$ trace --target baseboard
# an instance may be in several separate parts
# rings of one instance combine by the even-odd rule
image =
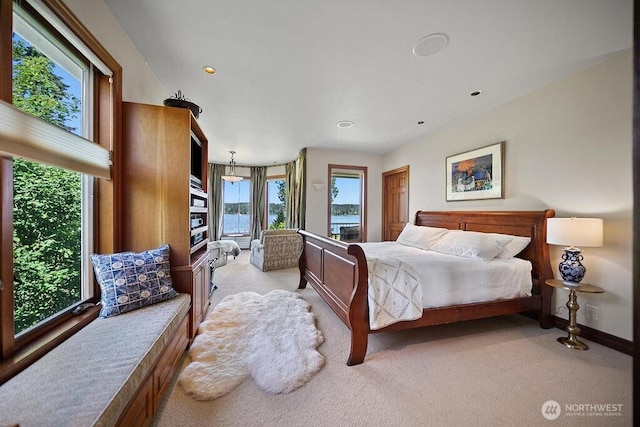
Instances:
[[[634,355],[634,346],[632,342],[586,326],[578,324],[580,331],[580,337],[586,339],[613,349],[632,356]],[[566,331],[568,324],[568,320],[552,315],[554,327]]]

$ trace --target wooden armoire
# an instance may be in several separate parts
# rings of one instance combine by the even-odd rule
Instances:
[[[190,335],[192,340],[208,308],[210,285],[209,253],[207,249],[208,234],[207,195],[207,162],[208,142],[191,111],[187,109],[125,102],[123,106],[123,138],[122,153],[123,175],[122,183],[123,231],[123,249],[138,252],[157,247],[165,243],[169,244],[172,281],[176,291],[191,294]]]

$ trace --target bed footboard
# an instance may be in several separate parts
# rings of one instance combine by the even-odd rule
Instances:
[[[298,231],[303,237],[303,251],[299,261],[300,275],[299,289],[304,289],[308,282],[326,302],[351,331],[351,349],[347,365],[353,365],[362,363],[366,354],[369,330],[367,290],[367,283],[368,275],[366,259],[361,247],[354,244],[348,245],[342,242],[320,236],[303,230]]]

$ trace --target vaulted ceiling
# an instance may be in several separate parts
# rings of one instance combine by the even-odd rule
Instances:
[[[632,0],[304,0],[135,0],[104,0],[156,76],[171,95],[179,90],[204,110],[198,121],[211,142],[210,161],[228,163],[230,150],[236,151],[238,165],[267,165],[292,160],[303,147],[341,148],[384,154],[405,143],[425,137],[431,132],[490,109],[600,62],[632,45]],[[428,56],[416,56],[413,51],[420,39],[432,35],[415,49],[422,54],[442,49]],[[203,67],[208,65],[217,69],[214,75],[205,74]],[[338,127],[340,121],[354,122],[352,128]]]

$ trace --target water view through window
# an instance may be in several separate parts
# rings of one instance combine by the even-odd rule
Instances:
[[[330,167],[331,187],[329,190],[329,194],[331,209],[331,215],[329,221],[329,235],[333,238],[346,241],[361,241],[363,238],[362,232],[364,229],[364,191],[366,179],[366,175],[364,171],[357,169],[351,169],[347,167]]]
[[[235,183],[225,181],[223,187],[223,234],[227,235],[234,234],[248,234],[250,230],[250,180],[246,179]]]

